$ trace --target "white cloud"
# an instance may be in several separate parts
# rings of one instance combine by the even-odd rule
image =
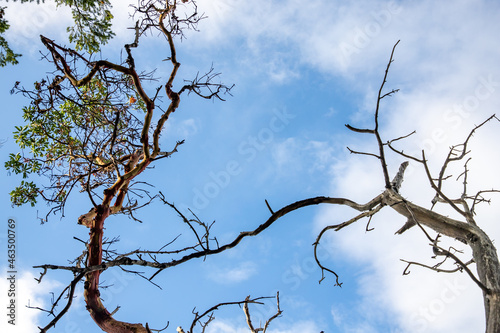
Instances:
[[[30,309],[25,306],[29,305],[47,309],[50,305],[48,301],[50,297],[49,291],[53,290],[59,287],[60,283],[44,277],[43,282],[43,288],[35,281],[35,277],[30,271],[16,274],[16,317],[15,326],[9,324],[6,317],[7,311],[3,305],[2,307],[3,311],[0,323],[0,329],[4,332],[20,333],[23,332],[34,332],[38,331],[37,327],[42,317],[47,314],[35,309]],[[0,275],[1,304],[6,305],[12,299],[6,294],[10,287],[10,283],[5,274]],[[1,267],[1,272],[6,272],[6,267]]]
[[[134,29],[129,29],[134,26],[135,22],[131,17],[131,15],[134,11],[131,5],[137,5],[137,1],[131,0],[111,0],[113,17],[112,26],[113,31],[116,33],[116,38],[122,43],[124,42],[129,43],[133,41],[133,37]]]
[[[413,265],[410,276],[401,276],[406,265],[399,260],[404,259],[434,265],[439,261],[431,259],[432,252],[422,232],[415,228],[400,236],[393,234],[406,220],[387,208],[373,218],[370,226],[375,228],[373,232],[365,233],[366,220],[331,235],[328,245],[339,251],[335,254],[364,268],[359,284],[360,306],[369,309],[379,309],[383,312],[396,315],[387,322],[398,323],[403,332],[480,331],[484,329],[484,311],[480,289],[465,274],[445,275],[429,271]],[[376,159],[366,156],[352,156],[347,160],[335,165],[333,174],[337,175],[332,184],[332,196],[348,197],[361,203],[366,202],[381,192],[383,188],[380,164]],[[496,171],[500,156],[491,146],[498,140],[498,123],[492,123],[480,130],[471,140],[470,146],[472,159],[469,165],[469,195],[480,189],[500,188]],[[429,207],[433,194],[421,166],[413,162],[403,184],[401,192],[409,200]],[[434,121],[433,115],[420,112],[419,116],[409,120],[397,115],[398,125],[393,121],[385,133],[397,131],[412,126],[424,134],[408,141],[406,152],[413,150],[412,146],[430,137],[425,128],[430,125],[446,129],[450,127]],[[448,139],[435,143],[434,150],[429,154],[431,170],[436,176],[452,142],[458,143],[465,138],[473,125],[463,122],[459,132],[446,132]],[[493,205],[479,206],[478,223],[496,240],[500,235],[500,229],[495,222],[498,211],[498,196],[492,195]],[[355,216],[355,212],[335,207],[325,207],[317,217],[317,228],[330,224],[337,223]],[[455,183],[453,178],[454,185],[444,187],[451,197],[459,197],[463,187],[461,180]],[[402,159],[389,156],[389,165],[394,174]],[[419,107],[416,100],[406,105],[410,119]],[[470,258],[470,252],[465,245],[455,242],[449,243],[465,252],[465,261]],[[449,166],[456,176],[463,171],[463,162],[455,168]],[[444,210],[439,206],[435,209],[457,217],[455,212]],[[367,144],[355,147],[361,151],[368,151]],[[338,267],[338,273],[342,273],[342,267]],[[399,146],[405,148],[404,141]],[[428,142],[425,150],[430,150]]]
[[[264,65],[261,69],[262,73],[267,73],[272,81],[276,83],[281,84],[292,81],[293,80],[297,80],[300,76],[295,68],[291,68],[288,64],[289,60],[287,60],[285,56],[278,54],[275,58],[271,59],[270,62],[264,64]]]
[[[238,264],[238,265],[230,267],[215,267],[214,265],[210,266],[208,273],[209,278],[216,282],[224,284],[227,283],[236,283],[248,280],[257,273],[257,267],[255,263],[249,261],[245,261]]]
[[[198,132],[199,128],[199,124],[197,119],[190,118],[179,121],[178,120],[173,118],[171,122],[166,123],[166,128],[165,132],[167,132],[171,135],[180,139],[186,139],[194,135]]]
[[[298,149],[296,139],[292,138],[288,138],[281,142],[275,144],[272,151],[274,161],[278,169],[278,174],[282,174],[282,169],[294,165],[294,170],[299,169],[294,164],[298,162],[299,160],[296,155]]]
[[[211,38],[199,42],[203,44],[216,42],[226,44],[241,36],[245,36],[246,45],[252,52],[251,57],[255,63],[266,63],[271,56],[267,46],[282,45],[287,52],[296,51],[300,54],[299,62],[311,65],[325,71],[343,73],[359,67],[360,60],[368,54],[372,54],[371,58],[376,59],[380,52],[386,51],[386,46],[374,42],[386,37],[388,29],[393,25],[393,19],[402,11],[395,2],[384,3],[369,1],[354,2],[348,6],[337,3],[318,0],[305,3],[300,1],[288,1],[284,4],[265,1],[244,2],[227,0],[220,2],[226,4],[224,12],[215,10],[216,5],[200,5],[203,9],[207,8],[209,15],[213,13],[218,19],[207,21],[202,28]],[[373,54],[373,47],[376,45],[377,53]]]
[[[234,327],[228,323],[220,321],[216,321],[208,326],[207,332],[210,333],[214,332],[227,333],[240,333],[247,332],[248,328],[242,327],[238,327],[238,328]]]
[[[57,6],[53,0],[47,0],[37,5],[36,2],[30,3],[8,2],[6,12],[6,18],[11,27],[6,33],[7,38],[13,49],[17,52],[35,54],[42,46],[38,36],[41,34],[63,45],[67,43],[68,34],[65,28],[73,25],[71,9],[66,6]],[[112,29],[116,36],[111,42],[121,47],[124,42],[131,42],[133,37],[133,30],[128,29],[135,23],[129,18],[132,11],[130,4],[136,4],[135,0],[115,0],[111,2],[113,6],[112,11],[114,16]]]
[[[398,47],[386,89],[402,88],[402,92],[383,102],[380,120],[385,140],[408,134],[415,129],[418,134],[396,144],[408,153],[419,154],[424,147],[435,177],[451,145],[463,142],[470,130],[496,111],[500,103],[500,72],[496,60],[500,53],[500,47],[486,41],[494,38],[494,31],[500,29],[497,13],[482,2],[463,1],[451,7],[426,1],[404,6],[387,29],[362,52],[353,55],[351,63],[344,67],[337,57],[324,57],[331,48],[322,36],[316,36],[317,42],[311,41],[310,59],[316,59],[314,63],[323,70],[351,75],[357,79],[353,84],[368,96],[359,104],[364,111],[359,116],[374,109],[376,87],[368,86],[364,78],[373,77],[373,68],[377,70],[376,77],[382,77],[389,54],[391,40],[403,39]],[[432,265],[438,261],[431,259],[431,250],[421,231],[412,230],[399,237],[392,234],[405,222],[403,218],[387,210],[373,219],[371,226],[376,229],[369,233],[364,232],[366,220],[332,235],[330,244],[341,251],[339,255],[365,268],[358,286],[360,295],[360,306],[396,315],[387,322],[398,323],[403,332],[484,331],[484,309],[480,290],[465,274],[443,275],[414,266],[409,276],[401,276],[405,266],[399,259],[415,260]],[[383,191],[381,168],[377,160],[366,156],[353,156],[333,167],[332,194],[365,202]],[[492,145],[499,140],[498,129],[499,124],[495,121],[481,129],[471,140],[470,146],[472,159],[469,165],[469,195],[480,189],[498,188],[497,167],[500,157]],[[413,162],[403,184],[402,193],[410,200],[429,207],[433,195],[420,165]],[[478,220],[494,240],[500,238],[500,229],[494,221],[499,209],[483,205]],[[353,217],[355,213],[328,206],[317,216],[317,228]],[[460,197],[462,186],[461,180],[445,188],[454,197]],[[390,169],[394,172],[403,159],[389,156]],[[357,141],[356,150],[371,151],[369,144]],[[463,163],[459,163],[456,168],[450,167],[456,176],[463,171]],[[354,19],[351,26],[363,26],[363,19]],[[492,195],[494,205],[498,206],[499,198]],[[461,249],[466,249],[466,245],[454,244]],[[340,321],[342,317],[340,313],[335,320]]]
[[[436,92],[441,89],[463,93],[457,89],[470,78],[476,77],[479,69],[497,68],[493,54],[498,54],[500,48],[494,43],[489,42],[497,30],[498,12],[489,6],[472,1],[463,1],[457,4],[439,3],[428,1],[410,4],[393,1],[358,1],[347,4],[333,1],[318,0],[305,2],[288,0],[284,3],[256,1],[223,0],[213,3],[201,3],[200,7],[216,19],[206,20],[201,27],[203,34],[194,35],[195,45],[201,48],[216,44],[223,45],[240,45],[232,51],[244,58],[248,68],[267,68],[281,53],[275,50],[286,50],[293,61],[287,61],[281,64],[281,72],[291,71],[297,63],[314,67],[322,72],[343,76],[351,81],[354,89],[364,89],[374,76],[381,79],[381,69],[385,66],[392,47],[397,40],[402,40],[397,50],[395,66],[401,69],[391,75],[391,82],[396,76],[415,89],[427,88]]]
[[[387,208],[373,219],[370,226],[376,228],[373,232],[365,233],[365,221],[359,221],[357,226],[352,226],[333,235],[328,246],[334,246],[343,254],[336,254],[366,267],[359,285],[362,306],[372,309],[384,309],[383,311],[397,314],[397,319],[391,322],[399,322],[404,332],[480,331],[484,329],[484,312],[480,289],[464,274],[450,275],[438,274],[416,266],[411,268],[412,273],[408,276],[401,276],[405,266],[399,259],[411,260],[433,265],[438,261],[431,259],[432,253],[427,241],[422,233],[416,228],[396,237],[394,233],[406,220]],[[332,187],[333,195],[351,198],[360,202],[366,202],[383,190],[382,175],[378,161],[366,156],[361,156],[336,166],[337,174]],[[473,167],[470,163],[469,189],[471,194],[480,189],[498,188],[495,172],[499,156],[491,150],[485,149],[498,140],[498,134],[481,135],[480,131],[472,140],[471,149],[478,148],[478,153],[483,155],[474,154],[474,159],[480,160]],[[412,163],[413,172],[408,173],[402,187],[402,194],[410,200],[429,207],[433,195],[421,167]],[[346,220],[356,214],[333,207],[323,208],[317,219],[318,227]],[[500,229],[494,222],[498,209],[484,205],[478,219],[493,239],[499,239]],[[433,175],[437,175],[449,145],[447,140],[430,155]],[[453,186],[447,186],[446,190],[453,198],[461,196],[462,185],[460,181]],[[427,115],[427,121],[411,122],[415,127],[420,128],[432,123],[432,115]],[[399,164],[399,159],[388,158],[393,171]],[[462,162],[455,170],[455,176],[463,171]],[[454,242],[453,246],[467,250],[467,246]],[[468,132],[462,130],[460,137],[464,138]],[[466,250],[464,256],[465,260],[471,257]],[[446,214],[457,214],[445,209]],[[358,150],[367,151],[362,145]],[[475,182],[481,184],[473,188]],[[436,210],[441,211],[441,205]],[[497,123],[490,126],[497,127]]]
[[[311,320],[307,321],[301,321],[297,322],[292,325],[282,325],[278,322],[276,325],[277,328],[275,330],[274,326],[269,329],[269,333],[291,333],[295,332],[314,333],[320,332],[322,330],[318,325],[318,324]]]
[[[40,34],[52,39],[61,39],[66,37],[66,30],[61,28],[61,26],[67,26],[71,24],[71,15],[69,9],[65,7],[57,7],[53,0],[48,0],[38,5],[34,2],[32,3],[8,2],[6,12],[6,18],[11,27],[6,33],[7,40],[11,43],[11,47],[17,52],[25,53],[28,52],[33,54],[39,50],[41,45],[39,38]]]
[[[272,333],[291,333],[295,332],[308,333],[319,333],[322,329],[313,321],[299,321],[292,324],[285,325],[280,323],[277,317],[270,325],[267,332]],[[217,332],[224,333],[239,333],[248,332],[248,327],[222,320],[220,321],[217,320],[209,325],[207,331],[209,333],[213,333]]]
[[[313,140],[306,141],[295,137],[291,137],[274,144],[271,151],[274,163],[272,172],[276,173],[276,177],[284,177],[292,175],[302,174],[305,172],[310,173],[323,172],[327,172],[336,160],[337,146],[332,142]]]

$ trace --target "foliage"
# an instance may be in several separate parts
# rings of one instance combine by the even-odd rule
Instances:
[[[101,46],[109,42],[115,35],[111,28],[113,16],[111,12],[111,5],[109,0],[55,0],[57,6],[67,6],[71,8],[74,25],[66,28],[69,33],[69,41],[75,43],[76,50],[83,50],[92,53],[98,52]],[[18,64],[17,58],[21,56],[13,51],[10,47],[8,42],[3,35],[10,27],[7,21],[4,17],[6,7],[0,7],[0,67],[4,67],[8,64]],[[34,0],[21,0],[21,3],[34,2]],[[40,0],[36,0],[37,4],[40,4]]]
[[[100,45],[104,45],[115,35],[111,30],[111,22],[113,16],[110,10],[111,6],[109,0],[56,0],[57,5],[65,5],[71,7],[73,18],[75,25],[66,29],[69,33],[69,41],[76,43],[76,50],[84,50],[90,53],[94,53],[99,51]]]
[[[10,193],[13,203],[14,204],[19,206],[28,203],[30,203],[33,208],[37,202],[36,200],[37,194],[39,190],[35,183],[22,181],[19,187],[18,187]]]
[[[120,165],[124,157],[133,153],[141,145],[138,141],[141,123],[136,116],[144,113],[144,104],[137,102],[138,97],[129,80],[120,76],[114,77],[104,74],[101,78],[94,78],[86,86],[78,87],[63,84],[49,85],[46,80],[36,82],[34,91],[20,89],[27,95],[32,97],[31,104],[23,109],[23,115],[26,125],[16,127],[14,138],[24,153],[11,154],[4,166],[10,171],[21,175],[25,179],[31,174],[47,176],[50,184],[42,191],[36,191],[37,187],[33,184],[30,188],[30,198],[27,202],[21,198],[25,193],[26,184],[23,180],[20,186],[11,192],[11,200],[14,205],[21,205],[28,202],[34,203],[39,195],[43,195],[46,200],[61,206],[77,183],[84,189],[88,187],[93,189],[110,183],[108,175],[114,169],[114,164]]]
[[[9,26],[8,22],[4,19],[5,11],[5,7],[0,7],[0,67],[4,67],[8,64],[17,64],[18,62],[17,58],[21,56],[21,55],[13,52],[5,38],[2,35],[8,30]]]

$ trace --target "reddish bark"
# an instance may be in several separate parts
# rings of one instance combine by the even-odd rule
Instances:
[[[131,177],[127,177],[127,173],[110,188],[104,191],[103,203],[96,207],[96,215],[93,219],[89,234],[88,263],[88,267],[101,265],[102,261],[102,247],[104,224],[105,220],[111,214],[110,205],[112,200],[118,192],[115,205],[120,205],[127,186],[130,180],[143,171],[149,163],[146,160],[139,168],[139,170],[134,170],[130,172],[134,172]],[[150,331],[141,324],[134,324],[115,320],[102,303],[100,298],[99,285],[101,270],[96,270],[87,274],[84,289],[84,297],[87,305],[87,309],[95,322],[104,331],[110,333],[126,333],[135,332],[146,333]]]

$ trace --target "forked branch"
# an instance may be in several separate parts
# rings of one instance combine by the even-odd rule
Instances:
[[[398,91],[396,88],[387,93],[383,94],[383,89],[387,80],[388,73],[392,62],[393,62],[394,52],[396,47],[399,43],[399,39],[393,47],[390,57],[389,61],[386,68],[383,80],[380,86],[378,93],[374,115],[374,129],[361,129],[348,125],[345,126],[351,130],[358,133],[366,133],[375,135],[376,140],[378,144],[379,149],[378,154],[368,153],[364,153],[356,152],[350,149],[349,149],[351,153],[355,153],[359,154],[370,155],[378,158],[381,164],[385,185],[387,189],[391,188],[391,184],[385,156],[384,146],[379,132],[379,117],[380,103],[383,98],[390,96]]]

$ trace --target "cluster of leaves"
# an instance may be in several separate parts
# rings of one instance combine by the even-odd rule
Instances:
[[[84,50],[90,53],[94,53],[100,50],[100,45],[106,44],[109,40],[113,38],[115,34],[111,30],[111,22],[113,16],[110,10],[111,6],[109,0],[56,0],[57,5],[64,5],[68,6],[72,9],[72,13],[75,24],[73,27],[68,27],[67,30],[69,33],[69,41],[76,43],[76,50]]]
[[[93,78],[87,85],[77,88],[70,85],[48,85],[46,81],[36,82],[34,90],[19,89],[32,100],[30,105],[23,109],[23,115],[26,125],[16,127],[14,138],[23,152],[11,155],[5,166],[9,172],[22,175],[25,180],[30,174],[45,175],[50,179],[50,185],[41,190],[32,182],[22,181],[20,185],[11,192],[11,200],[14,205],[21,205],[28,202],[34,205],[38,196],[42,195],[46,201],[62,205],[75,185],[80,184],[84,192],[113,182],[116,177],[109,177],[113,172],[118,173],[129,155],[142,146],[139,141],[142,122],[135,114],[144,112],[144,105],[140,103],[130,81],[119,77],[102,77]],[[51,101],[45,104],[41,103],[42,99]]]
[[[40,190],[33,181],[29,181],[31,182],[22,181],[20,185],[14,190],[10,193],[12,201],[14,205],[20,206],[26,203],[30,203],[33,208],[36,203],[36,198]]]
[[[57,6],[65,5],[71,8],[73,18],[74,22],[74,26],[66,27],[69,34],[69,41],[75,43],[76,50],[84,50],[90,53],[94,53],[100,51],[100,46],[105,44],[111,40],[115,35],[111,29],[111,22],[113,18],[111,11],[111,5],[109,0],[55,0]],[[3,35],[10,27],[7,21],[4,17],[6,7],[0,7],[0,67],[4,67],[8,64],[18,64],[17,58],[21,56],[13,51]],[[21,0],[20,3],[30,2],[34,2],[34,0]],[[37,4],[44,1],[36,0]]]
[[[1,35],[7,31],[9,27],[8,21],[4,19],[5,11],[5,7],[0,7],[0,67],[4,67],[8,64],[17,64],[18,62],[17,58],[21,56],[20,54],[14,53],[12,49],[9,46],[7,40]]]

